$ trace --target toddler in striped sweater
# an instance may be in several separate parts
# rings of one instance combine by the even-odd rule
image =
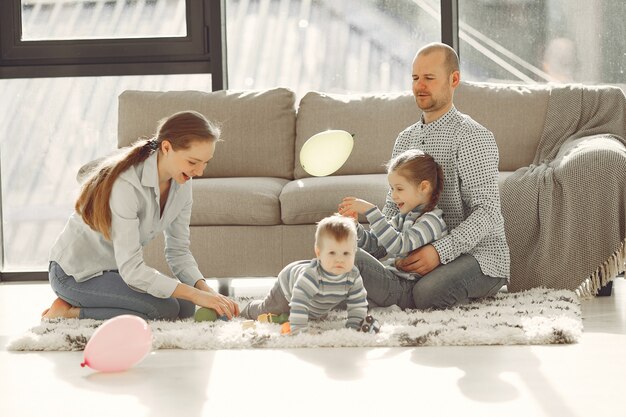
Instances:
[[[295,261],[288,265],[279,273],[277,281],[264,300],[253,300],[242,311],[240,316],[249,319],[256,319],[260,314],[272,313],[278,315],[289,312],[291,335],[306,331],[309,319],[322,319],[332,309],[345,301],[347,306],[347,318],[346,327],[358,329],[367,312],[367,296],[360,273],[354,265],[357,234],[355,221],[341,215],[335,214],[321,220],[317,226],[314,246],[316,258],[312,260]]]

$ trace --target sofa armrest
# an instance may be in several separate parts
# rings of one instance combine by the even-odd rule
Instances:
[[[578,155],[588,152],[593,152],[601,150],[616,152],[626,152],[626,147],[622,141],[613,135],[607,134],[597,134],[599,135],[587,136],[574,140],[570,140],[563,143],[554,159],[548,164],[553,167],[561,167]]]

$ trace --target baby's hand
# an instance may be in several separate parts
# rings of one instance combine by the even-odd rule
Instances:
[[[348,213],[348,217],[355,217],[352,215],[349,213],[354,213],[363,214],[370,209],[375,207],[375,205],[371,203],[364,200],[353,197],[345,197],[339,205],[339,214],[347,215],[343,213]]]

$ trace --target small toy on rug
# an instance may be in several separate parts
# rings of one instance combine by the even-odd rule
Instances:
[[[287,335],[291,334],[291,331],[290,324],[287,320],[286,322],[282,323],[281,328],[281,335]]]
[[[241,324],[241,326],[243,330],[252,329],[256,328],[255,321],[253,320],[244,320]]]
[[[365,333],[378,333],[380,330],[380,325],[378,321],[373,316],[369,315],[368,315],[360,322],[359,329],[359,330]]]
[[[229,321],[226,315],[219,316],[215,310],[210,308],[201,307],[195,312],[194,319],[197,322],[208,321],[212,322],[217,320],[217,319],[225,321]]]
[[[282,313],[278,315],[272,313],[268,313],[266,314],[262,314],[257,317],[257,321],[265,323],[272,323],[281,324],[281,325],[289,320],[289,313]]]

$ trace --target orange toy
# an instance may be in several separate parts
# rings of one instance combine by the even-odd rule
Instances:
[[[288,321],[281,325],[281,334],[286,335],[287,333],[287,335],[291,333],[290,324]]]

